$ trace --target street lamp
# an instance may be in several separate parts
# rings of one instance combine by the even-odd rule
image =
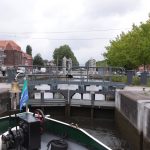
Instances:
[[[19,102],[19,93],[21,92],[19,88],[19,85],[16,79],[12,82],[11,86],[11,90],[9,91],[11,94],[11,109],[17,110],[16,109],[17,105],[17,101],[19,104],[18,100]]]
[[[90,93],[91,97],[91,102],[92,108],[94,106],[95,96],[95,91],[92,90]]]

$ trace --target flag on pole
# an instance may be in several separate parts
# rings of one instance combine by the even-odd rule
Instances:
[[[21,95],[20,104],[20,110],[22,110],[22,107],[25,106],[29,98],[28,93],[28,85],[26,84],[28,84],[26,79],[25,78],[24,82]]]

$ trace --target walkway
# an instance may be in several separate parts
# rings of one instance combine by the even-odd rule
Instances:
[[[146,92],[150,92],[150,87],[144,86],[124,86],[126,87],[122,90],[127,91],[141,91],[145,90]],[[117,89],[117,91],[120,91],[120,89]]]
[[[11,84],[9,83],[0,83],[0,93],[10,90],[11,86]]]

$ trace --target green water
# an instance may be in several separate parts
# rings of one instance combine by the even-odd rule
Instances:
[[[114,150],[130,150],[130,148],[128,142],[119,134],[118,130],[115,125],[115,121],[112,117],[112,119],[96,119],[92,121],[88,118],[84,117],[73,117],[67,120],[61,117],[57,117],[57,119],[64,121],[68,123],[77,123],[79,127],[84,129],[85,130],[90,134],[106,145]]]

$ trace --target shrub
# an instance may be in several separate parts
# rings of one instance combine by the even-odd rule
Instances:
[[[127,77],[124,75],[116,75],[118,76],[114,75],[116,76],[112,76],[112,82],[121,82],[126,83],[127,81]]]
[[[140,85],[140,77],[136,76],[133,77],[132,85]]]

